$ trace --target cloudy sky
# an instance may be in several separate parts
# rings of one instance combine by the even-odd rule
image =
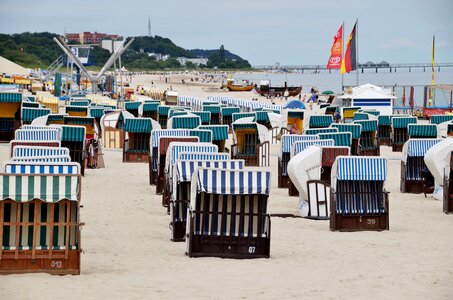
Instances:
[[[170,38],[178,45],[188,49],[200,48],[213,50],[223,44],[225,48],[247,59],[254,65],[273,64],[277,62],[288,65],[315,64],[325,64],[328,59],[333,36],[344,20],[346,28],[345,37],[349,35],[355,20],[359,19],[359,62],[386,60],[391,63],[430,63],[432,35],[436,35],[436,62],[453,62],[453,0],[381,0],[377,1],[363,0],[319,0],[315,1],[295,0],[169,0],[165,1],[145,0],[83,0],[73,1],[43,0],[39,1],[31,0],[12,1],[0,0],[0,33],[36,32],[47,31],[57,33],[91,31],[120,34],[124,36],[147,35],[148,16],[151,18],[152,34]]]

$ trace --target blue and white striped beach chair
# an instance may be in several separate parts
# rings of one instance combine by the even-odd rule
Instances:
[[[350,231],[375,230],[389,230],[388,205],[388,193],[384,188],[385,181],[387,180],[387,159],[380,157],[362,157],[340,156],[336,158],[332,168],[331,193],[331,211],[330,226],[331,230]]]
[[[223,170],[208,168],[198,168],[192,175],[190,204],[187,221],[186,254],[191,257],[210,256],[228,258],[268,258],[270,254],[270,238],[271,234],[270,219],[267,210],[271,176],[270,171],[246,170]]]
[[[15,131],[15,140],[23,140],[44,141],[53,141],[51,140],[57,141],[61,140],[61,129],[49,127],[45,129],[20,129]]]

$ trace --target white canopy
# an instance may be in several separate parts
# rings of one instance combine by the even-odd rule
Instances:
[[[25,68],[1,56],[0,57],[0,73],[4,73],[9,75],[13,75],[28,76],[30,72]]]
[[[446,138],[440,142],[430,148],[426,153],[424,159],[426,165],[435,179],[437,185],[443,185],[444,173],[444,169],[450,167],[450,161],[451,153],[453,150],[453,138]]]

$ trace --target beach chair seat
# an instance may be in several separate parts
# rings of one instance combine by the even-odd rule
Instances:
[[[401,152],[404,144],[409,138],[408,133],[408,125],[417,123],[417,117],[400,117],[394,116],[391,120],[392,124],[392,128],[391,143],[393,152]]]
[[[160,136],[158,140],[158,152],[157,163],[156,170],[157,168],[156,185],[156,194],[162,194],[164,189],[165,183],[165,169],[166,157],[169,145],[173,142],[192,143],[199,143],[199,138],[195,136]]]
[[[234,134],[234,141],[231,147],[232,159],[245,159],[247,166],[269,166],[270,149],[269,138],[269,131],[263,126],[254,122],[247,122],[241,123],[240,121],[232,122],[232,126]]]
[[[422,170],[426,169],[426,165],[424,161],[424,156],[429,149],[441,141],[440,139],[410,139],[403,145],[403,159],[401,162],[401,176],[400,191],[403,193],[425,193],[424,184],[426,184],[422,175]],[[429,178],[426,175],[425,178]]]
[[[331,196],[331,202],[330,229],[334,231],[352,231],[375,230],[380,231],[389,229],[388,198],[388,192],[384,189],[384,185],[387,178],[387,159],[380,157],[356,157],[338,156],[332,167],[332,176],[330,196]]]
[[[192,173],[194,173],[196,169],[201,167],[205,168],[226,169],[243,169],[245,162],[242,160],[228,160],[228,157],[219,157],[223,160],[215,160],[213,156],[220,156],[217,154],[206,154],[206,158],[210,160],[178,160],[173,168],[173,185],[170,204],[170,219],[171,241],[184,241],[186,233],[187,211],[190,202]]]
[[[149,159],[150,151],[150,140],[152,128],[152,119],[148,118],[126,118],[124,126],[125,136],[123,151],[123,162],[143,162],[147,163]]]
[[[205,168],[198,168],[194,173],[192,179],[190,205],[187,220],[186,255],[193,257],[204,257],[202,256],[229,258],[270,258],[270,244],[271,230],[270,217],[267,211],[267,206],[270,184],[270,171],[240,170],[220,170]],[[209,180],[213,178],[224,178],[225,180],[219,181]],[[243,177],[245,180],[236,180]]]
[[[377,137],[379,146],[383,145],[388,146],[392,145],[391,144],[391,140],[390,139],[392,130],[391,121],[391,116],[387,115],[379,115],[378,118],[378,126]]]
[[[81,237],[80,232],[79,209],[81,184],[78,164],[19,164],[8,162],[5,166],[10,173],[0,174],[0,232],[0,274],[10,274],[42,272],[61,275],[68,274],[76,275],[80,274],[80,254],[82,250],[80,246]],[[32,188],[40,185],[41,189]]]

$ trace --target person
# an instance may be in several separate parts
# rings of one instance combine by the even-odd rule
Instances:
[[[145,93],[144,87],[141,87],[140,94],[142,95],[146,94]]]
[[[284,97],[286,101],[288,100],[289,92],[287,88],[284,92]]]

